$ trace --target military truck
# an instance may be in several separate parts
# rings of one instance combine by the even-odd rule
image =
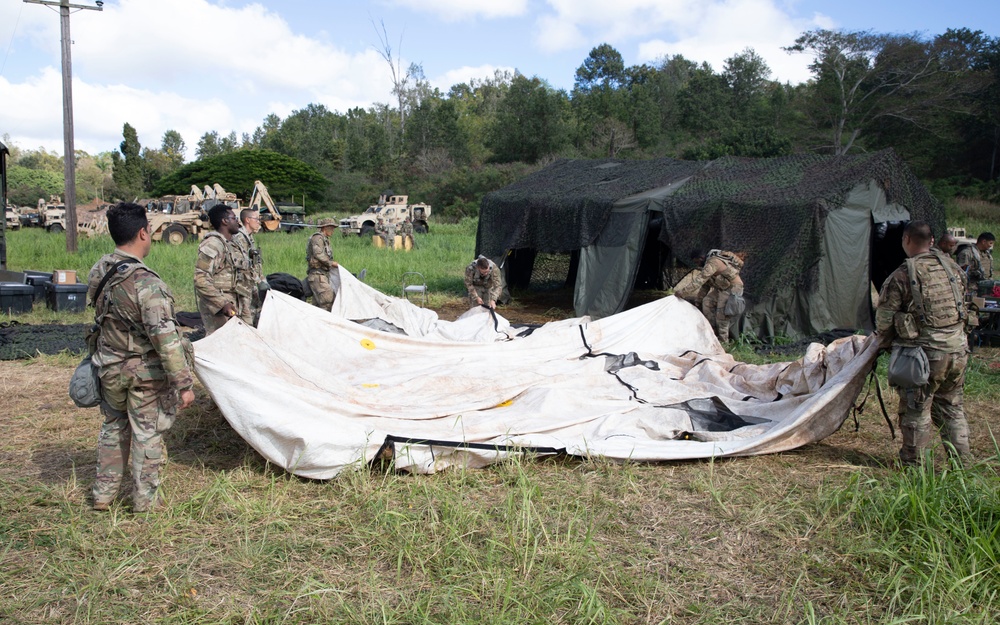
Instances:
[[[9,230],[16,230],[21,228],[20,213],[15,205],[7,204],[5,208],[5,227]]]
[[[260,180],[256,180],[250,201],[247,207],[259,211],[262,232],[271,232],[281,230],[290,233],[303,229],[307,225],[304,220],[304,208],[295,204],[278,202],[273,201],[266,187]]]
[[[38,225],[43,227],[49,232],[58,233],[66,231],[66,209],[59,195],[51,195],[47,203],[43,197],[39,199],[37,205],[37,212],[39,220]]]
[[[398,228],[408,217],[411,221],[414,232],[425,233],[429,231],[427,220],[431,214],[432,209],[430,205],[424,204],[408,204],[408,195],[388,195],[382,194],[379,199],[378,203],[370,206],[361,215],[353,215],[340,220],[340,232],[345,236],[351,234],[363,236],[369,236],[374,234],[378,219],[382,219],[385,224],[395,224]]]
[[[153,241],[165,241],[173,245],[180,245],[190,239],[199,240],[212,229],[207,214],[208,210],[218,204],[224,204],[232,208],[238,214],[241,208],[236,194],[225,191],[218,183],[210,187],[205,184],[204,191],[193,185],[188,195],[168,195],[157,198],[150,198],[139,200],[139,204],[145,206]]]

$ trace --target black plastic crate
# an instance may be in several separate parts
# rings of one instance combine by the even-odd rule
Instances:
[[[34,301],[43,301],[46,297],[46,284],[51,283],[53,275],[50,271],[49,273],[30,270],[24,270],[24,282],[29,285],[32,285],[34,289]]]
[[[84,284],[71,284],[61,285],[50,282],[45,284],[46,294],[46,304],[49,309],[59,312],[83,312],[86,308],[86,300],[88,285]]]
[[[17,314],[31,312],[32,308],[34,289],[32,286],[21,283],[5,282],[0,282],[0,312],[11,314]]]

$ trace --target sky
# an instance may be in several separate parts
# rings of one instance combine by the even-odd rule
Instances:
[[[726,59],[750,47],[766,60],[776,81],[799,83],[808,80],[808,55],[783,52],[802,32],[819,28],[933,35],[961,26],[1000,37],[1000,0],[292,0],[104,0],[103,10],[73,10],[71,25],[75,149],[95,154],[119,148],[124,123],[133,125],[143,147],[160,148],[164,131],[178,130],[186,142],[188,161],[205,132],[252,134],[270,112],[282,118],[314,102],[338,112],[393,101],[390,66],[379,53],[385,39],[402,68],[419,63],[431,85],[446,93],[452,85],[493,76],[498,69],[539,77],[558,89],[572,90],[575,71],[594,47],[607,42],[620,52],[627,66],[647,63],[678,54],[721,71]],[[63,152],[62,81],[59,9],[20,0],[0,0],[0,137],[20,148]],[[94,0],[69,0],[73,4],[95,6]]]

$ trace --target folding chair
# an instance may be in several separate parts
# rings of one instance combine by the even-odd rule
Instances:
[[[420,306],[426,306],[427,300],[427,287],[425,279],[422,273],[418,272],[405,272],[401,279],[402,297],[410,302],[412,295],[415,299],[419,296]]]

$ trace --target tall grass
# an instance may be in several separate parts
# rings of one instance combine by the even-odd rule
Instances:
[[[1000,598],[1000,478],[997,474],[994,458],[964,470],[956,465],[939,472],[930,467],[896,472],[876,478],[855,474],[848,485],[835,499],[837,505],[847,510],[851,523],[861,540],[849,552],[868,568],[881,571],[880,587],[891,613],[931,623],[994,623]]]

